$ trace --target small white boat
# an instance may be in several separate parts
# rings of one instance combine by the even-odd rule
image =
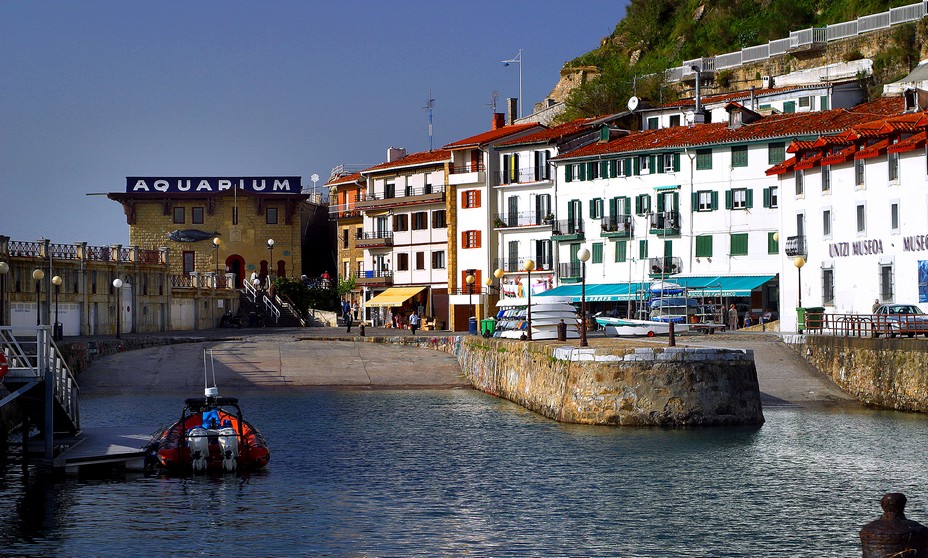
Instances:
[[[640,336],[653,337],[657,335],[669,335],[670,326],[669,322],[606,317],[597,317],[596,322],[604,328],[606,336]],[[675,333],[679,333],[689,330],[689,324],[674,324],[674,329]]]

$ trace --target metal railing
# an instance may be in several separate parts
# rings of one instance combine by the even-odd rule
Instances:
[[[58,259],[75,260],[79,259],[78,247],[73,244],[50,244],[49,247],[50,252],[53,259]]]
[[[517,227],[524,226],[541,225],[549,223],[552,221],[545,222],[544,215],[534,212],[517,212],[515,213],[501,213],[496,215],[494,219],[494,228]]]
[[[169,275],[169,283],[171,287],[192,288],[196,286],[194,280],[193,276],[187,275]]]
[[[441,194],[445,192],[445,188],[443,184],[439,184],[418,188],[411,188],[397,189],[389,196],[387,192],[375,193],[369,193],[362,199],[357,199],[356,202],[369,201],[379,201],[424,195],[437,194]]]
[[[508,272],[524,272],[524,264],[528,259],[532,259],[535,263],[535,268],[532,272],[541,271],[549,271],[553,270],[553,261],[550,259],[537,259],[529,257],[516,257],[514,258],[500,258],[496,260],[496,267]]]
[[[280,315],[280,311],[274,303],[267,294],[264,294],[262,298],[263,307],[267,313],[269,313],[273,318],[276,325],[279,321]]]
[[[786,241],[784,245],[785,254],[790,257],[801,256],[806,256],[807,254],[805,235],[799,235],[787,237]]]
[[[549,167],[533,167],[499,171],[494,172],[494,179],[493,184],[497,186],[501,185],[527,183],[551,180]]]
[[[360,270],[353,273],[356,278],[361,279],[388,278],[393,278],[393,270]]]
[[[33,257],[37,258],[42,257],[42,243],[34,242],[14,241],[12,240],[8,243],[9,257]]]
[[[610,215],[603,218],[601,224],[601,230],[605,233],[620,233],[631,234],[633,226],[633,217],[629,214],[620,214],[618,215]]]
[[[581,262],[568,262],[558,264],[558,277],[562,279],[567,278],[579,278],[581,275]]]
[[[575,219],[571,220],[556,220],[552,222],[552,235],[556,236],[579,235],[584,235],[584,223],[583,219]]]
[[[160,264],[164,263],[162,260],[162,252],[159,250],[154,250],[138,249],[138,263],[149,264]]]
[[[649,227],[651,230],[672,229],[680,229],[680,215],[678,211],[664,211],[662,212],[653,213],[648,215],[649,223]]]
[[[455,166],[450,167],[450,174],[460,174],[476,172],[481,172],[485,170],[485,166],[483,162],[473,163]]]
[[[682,257],[664,256],[662,257],[651,257],[648,261],[648,267],[650,275],[667,275],[678,274],[682,272]]]

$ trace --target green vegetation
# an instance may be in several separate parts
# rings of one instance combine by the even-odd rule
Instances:
[[[617,24],[613,33],[603,41],[602,46],[567,63],[567,67],[597,66],[602,75],[580,86],[571,93],[566,103],[567,109],[560,120],[565,121],[579,117],[600,115],[624,110],[627,99],[633,95],[657,102],[674,101],[674,91],[656,79],[645,80],[641,76],[656,73],[680,64],[685,60],[722,54],[786,37],[793,31],[847,21],[895,7],[913,4],[914,0],[769,0],[736,0],[707,3],[703,0],[631,0],[624,19]],[[893,75],[903,66],[908,70],[915,66],[918,49],[914,46],[915,24],[901,26],[898,35],[873,65],[887,68],[895,63]],[[879,81],[893,76],[880,74]]]
[[[273,282],[277,294],[289,298],[304,315],[308,309],[334,310],[338,311],[336,303],[339,299],[338,288],[309,288],[300,281],[286,278],[276,278]]]

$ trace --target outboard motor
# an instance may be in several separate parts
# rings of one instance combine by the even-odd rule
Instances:
[[[237,459],[239,454],[238,439],[236,431],[231,427],[225,427],[219,430],[218,442],[221,450],[223,472],[232,472],[236,470],[237,464]]]
[[[194,472],[206,471],[207,467],[207,460],[209,453],[208,433],[206,429],[198,427],[194,427],[189,430],[187,436],[188,445],[190,449],[191,467]]]

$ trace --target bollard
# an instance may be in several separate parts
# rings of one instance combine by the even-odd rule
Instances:
[[[567,325],[562,318],[557,325],[557,339],[560,343],[566,341],[566,337]]]
[[[915,521],[906,519],[904,509],[907,499],[903,493],[887,493],[882,498],[880,503],[884,513],[880,518],[865,525],[860,531],[863,558],[905,557],[912,558],[928,558],[928,528]]]
[[[669,330],[668,347],[676,347],[675,338],[675,324],[672,320],[669,323]]]
[[[365,335],[365,324],[362,322],[360,325],[360,336],[364,337]]]

